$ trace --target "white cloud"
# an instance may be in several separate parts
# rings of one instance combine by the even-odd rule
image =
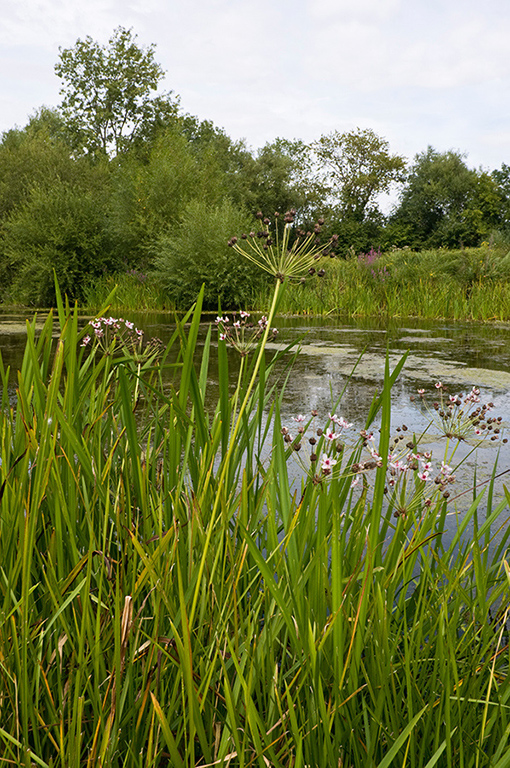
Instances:
[[[68,47],[88,34],[104,44],[117,26],[132,27],[141,45],[157,44],[156,56],[168,74],[163,88],[180,94],[182,109],[215,122],[235,138],[244,136],[254,148],[278,135],[309,140],[335,129],[345,130],[358,126],[369,127],[389,139],[393,151],[411,155],[431,144],[440,150],[452,147],[468,152],[478,163],[495,166],[510,160],[510,102],[508,91],[510,72],[507,42],[510,37],[510,7],[507,0],[485,0],[483,7],[474,0],[284,0],[119,0],[0,0],[3,21],[0,30],[0,131],[21,123],[41,104],[58,104],[59,82],[53,72],[59,46]]]

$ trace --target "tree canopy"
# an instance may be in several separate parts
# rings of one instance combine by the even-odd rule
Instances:
[[[376,197],[380,194],[388,191],[392,183],[403,181],[406,161],[403,156],[390,153],[388,140],[378,136],[373,130],[358,128],[352,131],[341,133],[337,131],[322,136],[310,145],[317,159],[317,172],[327,192],[333,199],[344,215],[360,222],[371,216],[377,209]]]
[[[490,172],[468,168],[465,157],[457,151],[439,152],[431,147],[416,156],[407,174],[405,157],[391,152],[388,141],[368,128],[330,132],[311,142],[280,137],[254,150],[209,120],[180,112],[179,98],[159,92],[164,74],[153,45],[141,46],[132,30],[117,27],[105,45],[88,37],[61,51],[54,70],[61,81],[61,106],[36,110],[25,127],[8,130],[0,138],[0,300],[40,303],[52,300],[53,269],[69,296],[83,297],[91,280],[119,271],[151,274],[181,301],[189,300],[199,281],[207,282],[207,301],[212,307],[219,296],[231,302],[249,294],[255,277],[231,262],[231,251],[223,246],[241,221],[247,225],[260,210],[266,216],[292,209],[296,226],[310,230],[319,217],[324,217],[323,233],[336,234],[339,255],[393,247],[470,246],[489,240],[495,231],[505,238],[510,226],[510,164]],[[399,201],[390,217],[380,210],[380,195],[392,190],[394,184],[401,184]]]
[[[468,168],[463,154],[452,150],[440,153],[430,146],[416,156],[400,198],[400,202],[393,221],[404,227],[406,243],[414,247],[475,245],[495,227],[499,225],[504,204],[504,197],[495,180],[487,173]]]
[[[63,98],[61,109],[77,150],[93,154],[97,152],[116,155],[125,151],[164,114],[176,114],[178,103],[169,96],[153,96],[164,74],[163,68],[155,60],[155,46],[141,47],[136,42],[136,34],[119,26],[110,38],[107,46],[101,45],[88,36],[83,40],[79,39],[72,48],[65,49],[59,48],[60,60],[55,66],[55,72],[62,81],[61,94]]]

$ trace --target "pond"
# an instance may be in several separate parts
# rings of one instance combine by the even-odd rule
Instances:
[[[300,351],[288,380],[283,401],[282,422],[291,429],[296,426],[293,417],[316,410],[324,427],[339,396],[343,392],[341,403],[334,409],[357,429],[363,428],[374,393],[382,386],[387,349],[392,369],[405,352],[409,352],[405,365],[392,394],[392,428],[405,424],[409,432],[429,432],[430,412],[424,405],[438,399],[435,382],[441,381],[451,394],[466,393],[474,386],[479,387],[481,403],[494,403],[494,414],[503,417],[503,427],[508,427],[510,412],[510,324],[489,324],[435,322],[416,320],[345,320],[334,318],[279,317],[275,323],[278,328],[277,340],[268,345],[270,351],[284,348],[292,342],[300,341]],[[468,477],[476,466],[479,479],[489,476],[499,450],[498,471],[510,470],[510,445],[488,443],[471,456],[472,440],[459,445],[455,460],[465,459],[464,469]],[[4,311],[0,316],[0,348],[5,365],[10,365],[13,373],[20,365],[25,341],[25,314]],[[156,336],[167,342],[173,330],[172,318],[166,314],[145,314],[129,313],[129,319],[144,330],[145,338]],[[217,386],[213,355],[210,377],[211,403],[216,399]],[[235,382],[238,359],[236,351],[230,350],[232,386]],[[442,445],[432,439],[436,460],[441,458]],[[203,319],[202,334],[203,339],[213,317]],[[417,389],[425,389],[425,401],[417,396]],[[503,475],[499,482],[507,484],[510,476]]]

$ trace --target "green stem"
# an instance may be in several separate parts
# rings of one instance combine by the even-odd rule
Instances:
[[[275,314],[279,292],[282,284],[278,279],[275,286],[267,323],[263,337],[260,346],[258,355],[246,393],[238,415],[224,464],[224,470],[221,475],[220,484],[224,479],[226,472],[225,468],[229,463],[241,422],[242,417],[245,411],[253,390],[260,366],[262,358],[265,352],[265,348],[269,334],[271,331],[271,324]]]
[[[241,385],[243,373],[244,371],[245,357],[242,355],[239,371],[237,384],[233,400],[232,409],[232,429],[233,427],[234,421],[236,418],[237,407]],[[232,431],[229,436],[229,443],[232,438]]]
[[[229,447],[223,462],[217,486],[218,491],[215,495],[215,499],[208,526],[206,538],[203,548],[202,557],[199,568],[196,584],[200,584],[206,564],[206,558],[210,543],[222,494],[221,493],[228,470],[242,419],[252,393],[258,373],[273,320],[276,310],[277,302],[282,283],[277,278],[265,331],[261,341],[258,355],[248,387],[236,420],[234,428],[229,441]],[[194,617],[200,592],[200,590],[196,588],[188,620],[189,626],[193,624]]]

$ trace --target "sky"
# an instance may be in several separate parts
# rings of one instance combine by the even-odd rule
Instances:
[[[510,2],[504,0],[372,0],[129,0],[0,0],[0,132],[23,126],[40,106],[58,107],[60,82],[54,71],[60,51],[89,36],[104,45],[118,26],[134,30],[139,46],[156,45],[156,58],[166,73],[161,89],[179,96],[182,111],[213,122],[235,140],[243,139],[253,151],[278,137],[311,141],[329,132],[369,128],[389,142],[391,151],[411,159],[430,145],[439,151],[455,150],[465,154],[468,166],[492,170],[510,162]]]

